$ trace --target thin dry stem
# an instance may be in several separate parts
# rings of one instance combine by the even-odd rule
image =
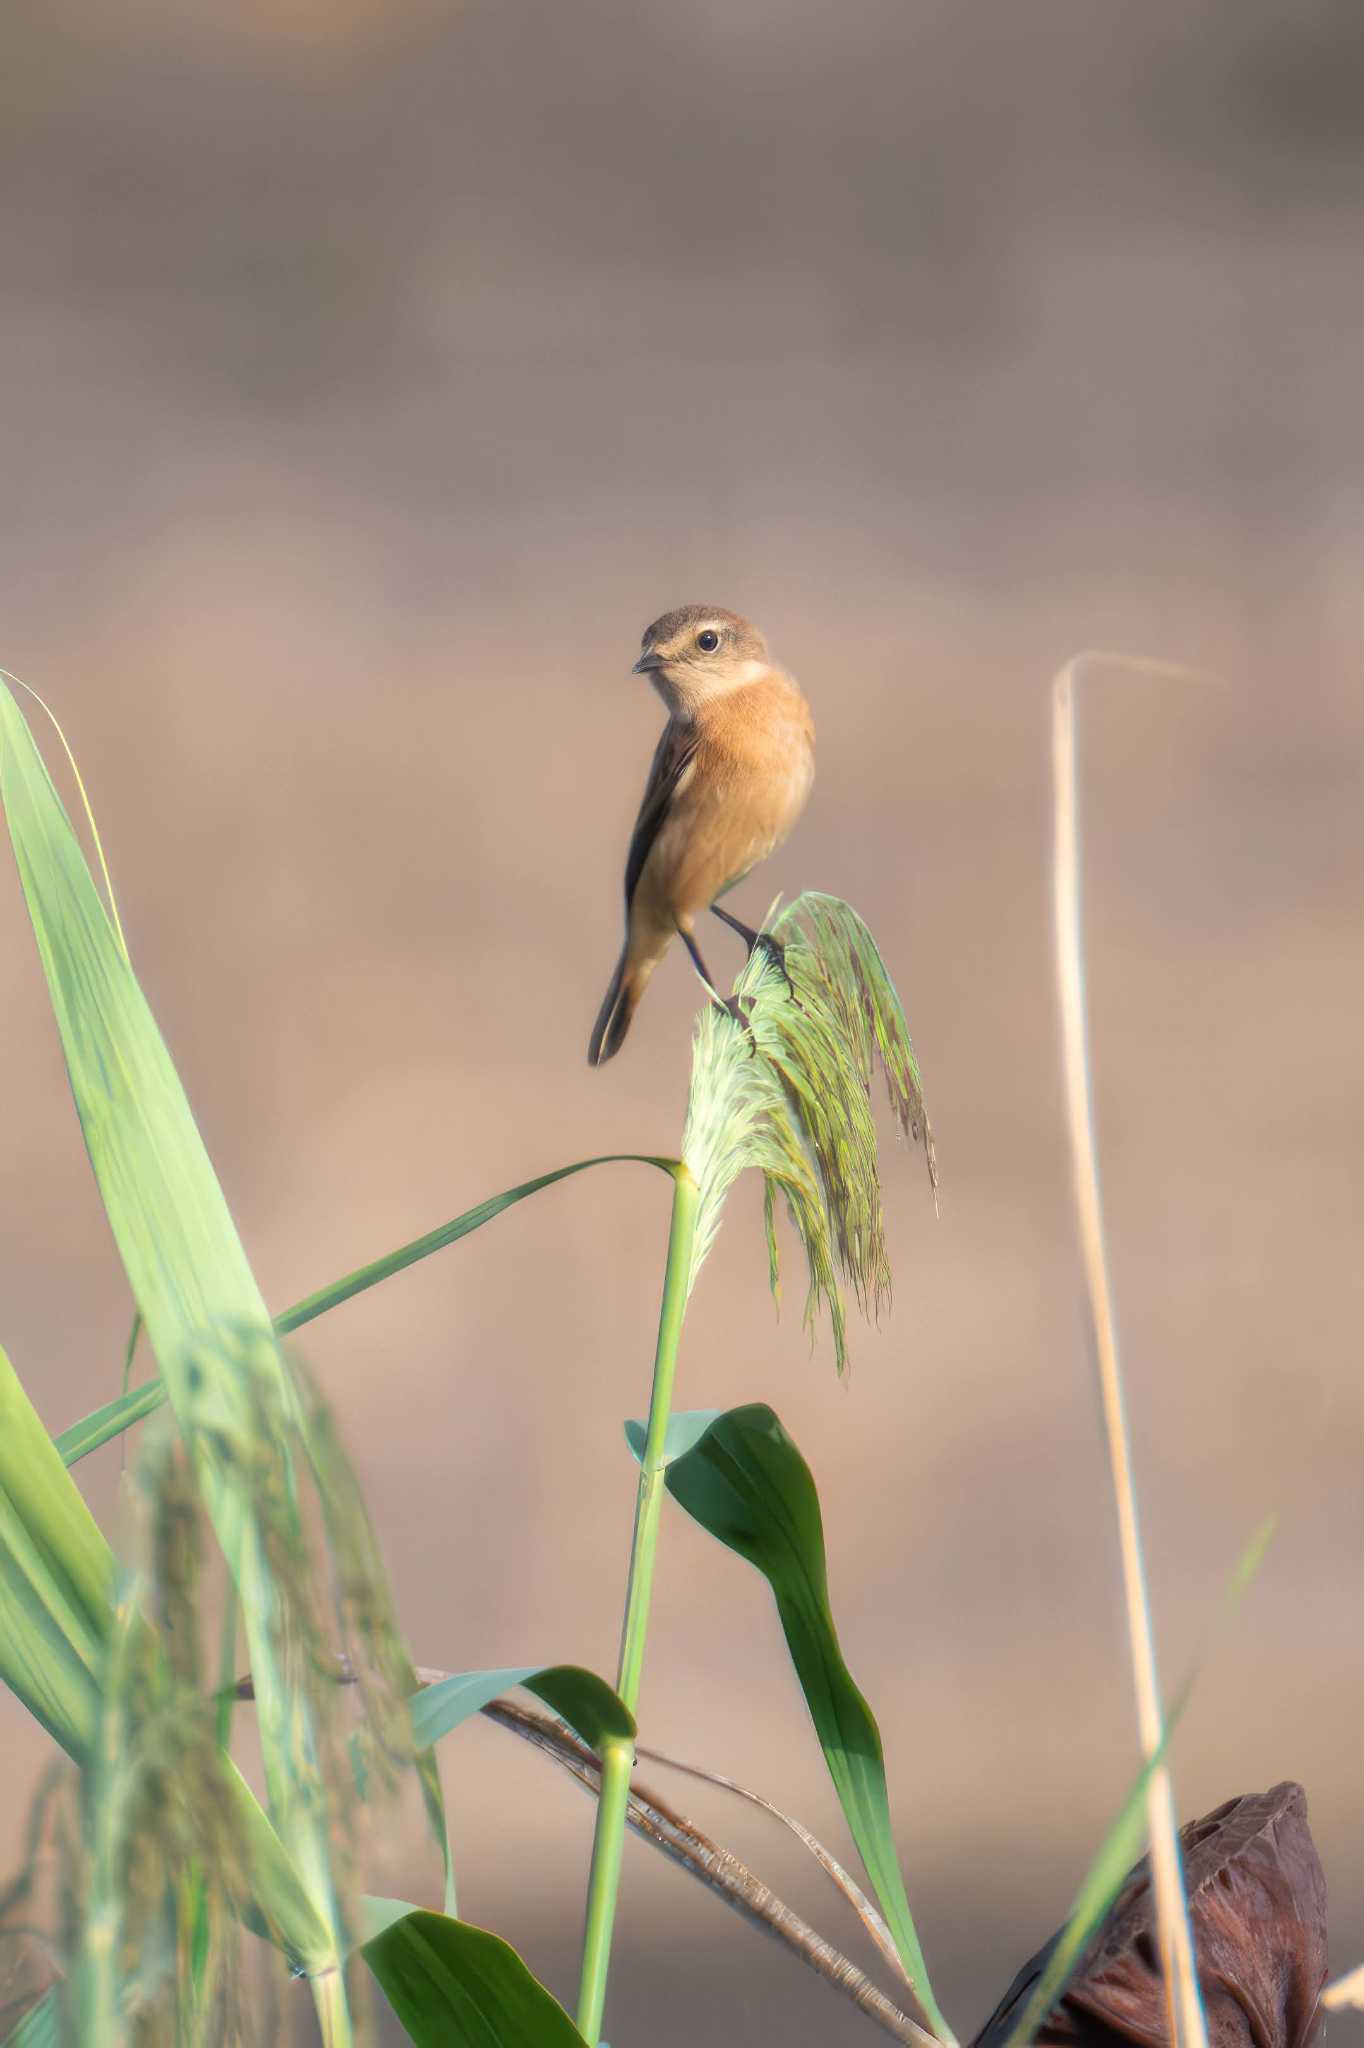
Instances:
[[[893,2038],[916,2048],[940,2048],[934,2037],[881,1992],[864,1972],[800,1917],[736,1857],[707,1836],[654,1790],[635,1784],[630,1794],[626,1820],[639,1836],[709,1887],[730,1909],[782,1943]],[[483,1716],[532,1744],[570,1773],[595,1796],[599,1787],[599,1767],[594,1753],[554,1717],[520,1705],[503,1695],[482,1707]],[[772,1811],[817,1849],[813,1836],[757,1795],[732,1787]],[[415,1667],[415,1678],[421,1688],[442,1682],[451,1674],[428,1667]],[[336,1657],[335,1678],[340,1685],[357,1682],[348,1658]],[[235,1683],[235,1698],[253,1700],[254,1684],[249,1672]],[[903,1974],[898,1957],[892,1957],[898,1973]]]
[[[1102,1214],[1089,1059],[1080,902],[1074,700],[1079,667],[1097,656],[1078,656],[1059,673],[1054,683],[1053,748],[1055,814],[1054,889],[1056,961],[1061,1017],[1062,1055],[1075,1201],[1092,1322],[1106,1437],[1114,1490],[1138,1724],[1144,1755],[1150,1760],[1162,1744],[1163,1724],[1152,1622],[1146,1588],[1117,1333]],[[1147,1796],[1152,1870],[1172,2040],[1186,2048],[1208,2048],[1179,1858],[1176,1814],[1169,1770],[1163,1763],[1151,1773]],[[1144,670],[1160,672],[1158,664],[1143,663]]]
[[[809,1967],[846,1996],[889,2035],[916,2048],[940,2048],[934,2037],[881,1993],[868,1977],[772,1892],[740,1860],[703,1833],[653,1790],[636,1784],[630,1795],[626,1819],[635,1832],[713,1890],[731,1909],[790,1948]],[[552,1719],[502,1698],[491,1702],[481,1710],[489,1718],[541,1749],[595,1795],[600,1781],[596,1756]]]
[[[728,1791],[761,1808],[790,1830],[804,1845],[862,1921],[870,1938],[899,1977],[913,1989],[912,1982],[900,1957],[889,1928],[879,1910],[834,1855],[799,1821],[757,1792],[721,1774],[685,1762],[640,1743],[635,1754]]]

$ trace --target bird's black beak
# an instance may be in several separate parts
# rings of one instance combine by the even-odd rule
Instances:
[[[664,657],[650,649],[644,652],[634,664],[631,673],[636,674],[645,674],[660,669],[664,664]]]

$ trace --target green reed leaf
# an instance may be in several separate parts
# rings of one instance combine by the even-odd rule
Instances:
[[[645,1163],[672,1175],[676,1162],[651,1155],[622,1154],[593,1157],[553,1170],[483,1202],[459,1216],[386,1255],[355,1270],[309,1296],[273,1319],[276,1331],[285,1335],[324,1315],[337,1306],[465,1237],[529,1196],[592,1167],[612,1163]],[[128,1391],[62,1432],[55,1440],[64,1462],[70,1466],[150,1414],[165,1398],[165,1386],[155,1379]]]
[[[463,1238],[533,1194],[591,1168],[610,1163],[641,1163],[653,1166],[671,1177],[677,1162],[652,1155],[616,1154],[595,1156],[553,1170],[488,1199],[449,1222],[315,1292],[277,1317],[276,1326],[281,1333],[291,1332],[322,1315],[347,1300]]]
[[[57,1435],[53,1441],[64,1465],[69,1467],[115,1438],[159,1408],[167,1397],[165,1387],[160,1378],[143,1383],[104,1405]]]
[[[419,1911],[402,1918],[364,1946],[363,1953],[409,2037],[420,2048],[582,2048],[582,2038],[564,2010],[508,1944],[488,1931],[429,1912]]]
[[[712,1409],[680,1412],[670,1416],[665,1432],[663,1462],[666,1467],[691,1449],[719,1417],[722,1411]],[[628,1447],[638,1463],[643,1460],[647,1440],[647,1422],[628,1419],[623,1426]]]
[[[116,1568],[113,1554],[53,1446],[8,1359],[0,1351],[0,1676],[68,1754],[80,1761],[88,1754],[99,1711],[100,1681]]]
[[[1151,1778],[1162,1765],[1209,1651],[1206,1642],[1172,1705],[1167,1709],[1160,1741],[1135,1778],[1083,1878],[1069,1916],[1043,1957],[1041,1972],[1028,1991],[1028,1997],[1011,2026],[1009,2003],[997,2012],[975,2048],[1024,2048],[1061,1998],[1108,1915],[1129,1874],[1145,1833],[1145,1802]],[[1259,1573],[1279,1523],[1277,1513],[1272,1513],[1255,1529],[1234,1566],[1222,1597],[1221,1619],[1233,1616]]]
[[[15,2029],[5,2037],[4,2048],[61,2048],[60,2021],[56,1986],[22,2017]]]
[[[953,2038],[935,2002],[903,1883],[891,1823],[882,1745],[876,1719],[843,1660],[830,1605],[822,1519],[814,1480],[803,1458],[772,1409],[755,1403],[720,1414],[693,1446],[667,1469],[667,1490],[702,1527],[762,1571],[772,1588],[786,1641],[840,1803],[908,1977],[940,2040]]]
[[[367,1895],[362,1901],[363,1934],[359,1946],[363,1947],[365,1942],[375,1939],[398,1921],[419,1910],[413,1903],[381,1896]]]
[[[336,1879],[333,1840],[345,1797],[326,1771],[328,1689],[310,1672],[303,1612],[296,1445],[306,1425],[300,1402],[170,1057],[100,899],[69,821],[12,694],[0,685],[0,792],[88,1153],[117,1246],[194,1466],[197,1484],[240,1595],[256,1687],[265,1775],[271,1806],[315,1912],[328,1928],[332,1963],[344,1953],[346,1910]],[[329,2020],[344,2019],[344,1999],[329,1985],[322,1996]]]
[[[419,1691],[409,1703],[415,1740],[421,1748],[434,1743],[504,1692],[519,1686],[536,1695],[598,1754],[608,1740],[633,1740],[637,1730],[633,1717],[610,1685],[589,1670],[572,1664],[537,1667],[516,1667],[455,1674]]]
[[[1184,1706],[1182,1699],[1167,1719],[1161,1743],[1140,1770],[1085,1875],[1066,1924],[1053,1941],[1037,1979],[1013,2026],[1004,2034],[1008,2014],[1000,2015],[990,2034],[995,2044],[1004,2039],[1006,2048],[1024,2048],[1057,2003],[1120,1892],[1141,1846],[1146,1826],[1145,1802],[1150,1779],[1163,1761]]]

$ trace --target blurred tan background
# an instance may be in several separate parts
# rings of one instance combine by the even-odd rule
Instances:
[[[920,1047],[944,1175],[937,1222],[916,1160],[887,1158],[898,1297],[882,1331],[855,1330],[850,1383],[766,1299],[757,1188],[741,1187],[694,1303],[681,1366],[686,1406],[770,1400],[816,1468],[846,1655],[881,1716],[910,1891],[946,2008],[969,2030],[1056,1921],[1134,1766],[1113,1534],[1068,1202],[1050,976],[1047,679],[1079,647],[1123,648],[1212,667],[1227,689],[1100,680],[1082,714],[1096,1087],[1150,1564],[1170,1688],[1204,1646],[1232,1560],[1271,1507],[1282,1528],[1251,1598],[1213,1644],[1175,1754],[1181,1812],[1301,1776],[1331,1885],[1336,1968],[1364,1961],[1362,1280],[1364,1072],[1361,1062],[1364,20],[1352,2],[998,6],[983,0],[692,0],[684,4],[272,0],[220,10],[49,0],[0,31],[0,430],[4,491],[0,658],[60,708],[98,808],[132,946],[270,1300],[280,1306],[506,1185],[588,1152],[677,1146],[696,984],[670,960],[619,1063],[591,1074],[584,1044],[617,947],[619,868],[661,711],[629,666],[650,617],[691,598],[750,612],[805,683],[819,722],[819,778],[807,821],[735,908],[814,885],[848,896],[880,937]],[[633,1483],[618,1424],[645,1403],[668,1191],[623,1166],[563,1186],[307,1333],[367,1485],[417,1660],[451,1669],[566,1657],[612,1667]],[[0,876],[6,1168],[0,1182],[4,1341],[55,1429],[116,1392],[128,1308],[86,1168],[10,863]],[[666,1525],[643,1718],[652,1741],[744,1779],[843,1841],[762,1583],[673,1513]],[[675,1872],[632,1847],[609,2032],[614,2042],[855,2042],[869,2025]],[[445,1748],[465,1904],[570,1997],[591,1810],[538,1759],[481,1725]],[[678,1800],[861,1959],[860,1936],[779,1829],[674,1785]],[[0,1703],[6,1842],[47,1750],[12,1703]],[[379,1886],[432,1899],[436,1874],[415,1837]],[[114,1451],[81,1470],[107,1527],[121,1513]]]

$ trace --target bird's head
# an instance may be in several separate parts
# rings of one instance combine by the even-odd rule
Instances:
[[[671,711],[694,711],[719,697],[756,679],[769,664],[768,649],[761,633],[741,616],[720,607],[687,605],[664,614],[646,629],[633,673],[647,675]]]

